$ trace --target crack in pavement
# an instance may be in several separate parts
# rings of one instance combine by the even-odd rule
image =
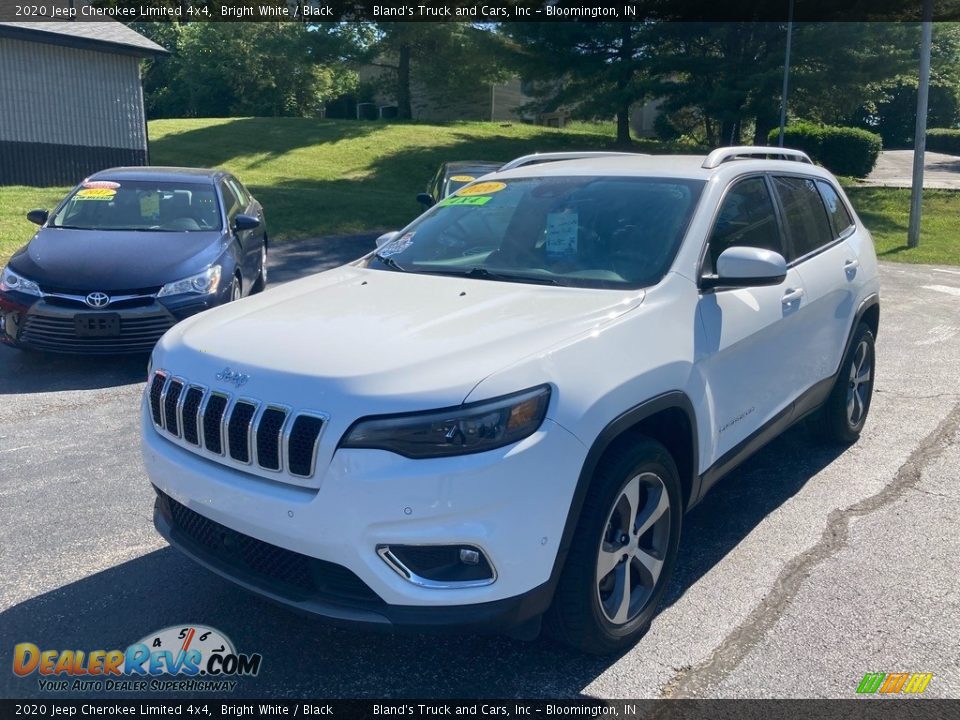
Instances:
[[[870,514],[897,500],[905,490],[912,489],[920,481],[924,468],[950,445],[960,426],[960,404],[956,404],[932,432],[921,441],[898,470],[893,480],[878,492],[844,509],[836,509],[831,512],[821,538],[814,546],[793,558],[775,580],[772,590],[751,612],[740,625],[733,629],[706,660],[691,668],[684,668],[666,683],[661,692],[661,698],[694,698],[704,696],[704,692],[730,674],[765,637],[800,590],[803,583],[819,565],[838,553],[848,543],[850,519]]]

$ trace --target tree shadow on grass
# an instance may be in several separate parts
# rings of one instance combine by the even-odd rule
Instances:
[[[360,121],[332,121],[303,118],[238,118],[177,133],[171,133],[150,141],[151,163],[157,165],[220,167],[240,157],[264,156],[251,164],[255,167],[298,149],[335,143],[343,140],[367,136],[383,128],[383,123]]]
[[[247,176],[240,167],[238,173],[265,208],[270,234],[275,239],[321,236],[403,226],[423,210],[414,197],[425,188],[442,163],[462,159],[503,161],[534,152],[610,149],[612,137],[547,130],[535,139],[487,135],[464,128],[459,131],[454,123],[443,144],[433,143],[429,134],[431,125],[403,124],[410,129],[423,128],[423,143],[403,146],[398,150],[384,149],[369,165],[353,168],[353,176],[328,179],[313,177],[288,177],[269,184]],[[247,168],[254,168],[296,150],[333,144],[343,140],[367,137],[374,143],[376,133],[390,127],[385,122],[329,121],[298,119],[244,118],[161,137],[151,142],[151,160],[154,164],[228,166],[242,158]]]

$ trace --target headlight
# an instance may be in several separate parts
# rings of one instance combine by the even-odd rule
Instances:
[[[359,420],[347,431],[340,443],[341,447],[383,449],[411,458],[428,458],[461,455],[482,452],[514,443],[534,433],[541,425],[547,410],[551,391],[547,385],[494,399],[447,409],[399,415],[371,417]]]
[[[209,294],[217,291],[221,276],[221,266],[214,265],[201,273],[164,285],[158,294],[158,297],[190,293],[195,294]]]
[[[10,269],[5,267],[2,276],[2,281],[0,281],[0,290],[7,291],[15,291],[30,295],[39,296],[43,296],[38,284],[19,275]]]

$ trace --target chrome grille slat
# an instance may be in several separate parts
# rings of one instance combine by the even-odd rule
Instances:
[[[212,392],[203,411],[203,422],[204,448],[218,455],[223,455],[223,420],[230,402],[229,396],[222,393]]]
[[[200,411],[205,392],[201,386],[192,385],[182,394],[181,405],[181,428],[183,439],[199,448],[200,442],[200,432],[199,428],[200,418]]]
[[[167,384],[163,397],[163,402],[164,424],[166,430],[175,436],[180,437],[180,428],[178,407],[184,384],[182,380],[178,378],[171,378]]]
[[[227,435],[230,458],[249,465],[252,461],[251,446],[251,435],[254,417],[257,411],[257,403],[246,399],[236,401],[231,411],[227,425]]]
[[[155,425],[163,427],[163,417],[161,399],[167,376],[160,372],[156,372],[150,386],[149,397],[152,417]]]
[[[263,410],[258,419],[255,429],[257,465],[270,470],[281,470],[281,452],[283,433],[283,429],[289,413],[288,409],[275,406],[268,406]]]
[[[292,408],[247,397],[238,397],[191,382],[186,378],[174,376],[167,370],[160,369],[155,371],[147,387],[147,400],[151,416],[157,430],[183,447],[201,455],[212,454],[216,461],[227,465],[246,466],[277,473],[286,472],[298,479],[311,478],[315,474],[319,441],[327,420],[327,415],[307,410],[297,411]]]
[[[318,438],[323,425],[323,419],[307,414],[299,414],[291,425],[289,435],[286,439],[288,467],[291,474],[303,477],[309,477],[313,475],[315,468],[315,462]]]

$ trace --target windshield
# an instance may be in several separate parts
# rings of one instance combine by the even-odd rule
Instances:
[[[221,226],[220,211],[213,185],[147,181],[118,181],[87,181],[72,193],[49,224],[53,227],[90,230],[117,230],[181,232],[220,230]]]
[[[679,246],[704,184],[699,180],[621,177],[548,177],[474,183],[442,201],[385,245],[368,262],[369,267],[386,270],[471,276],[484,279],[542,283],[584,287],[633,288],[654,285],[666,274]]]

